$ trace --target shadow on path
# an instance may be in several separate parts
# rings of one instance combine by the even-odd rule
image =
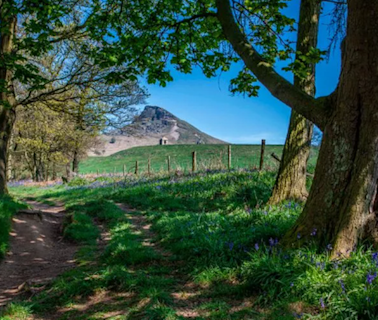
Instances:
[[[62,226],[65,215],[64,206],[60,204],[55,206],[51,206],[33,201],[28,201],[28,203],[34,210],[41,211],[41,215],[20,213],[15,215],[12,222],[12,230],[10,234],[10,246],[6,259],[0,263],[0,307],[4,306],[22,293],[27,293],[34,294],[43,289],[43,285],[47,283],[57,276],[75,265],[74,255],[78,247],[74,244],[63,240],[62,235]]]

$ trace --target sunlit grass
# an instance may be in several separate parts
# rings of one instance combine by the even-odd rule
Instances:
[[[274,172],[230,171],[201,172],[195,175],[176,175],[120,179],[102,178],[66,187],[60,186],[37,191],[37,198],[41,200],[52,198],[66,203],[67,210],[75,215],[82,215],[84,221],[75,220],[79,225],[69,227],[78,229],[70,235],[88,235],[79,228],[80,223],[93,227],[100,222],[107,226],[112,238],[104,250],[96,249],[95,241],[89,242],[90,246],[83,247],[78,255],[78,267],[62,276],[29,303],[20,305],[35,314],[65,310],[61,315],[68,319],[96,319],[111,311],[120,313],[115,319],[182,319],[182,309],[189,308],[194,319],[378,319],[378,298],[377,275],[378,255],[373,249],[361,246],[352,253],[351,258],[338,262],[329,260],[329,248],[304,247],[297,250],[288,250],[280,247],[279,240],[294,223],[302,209],[302,204],[287,202],[277,206],[266,206],[274,180]],[[152,246],[144,246],[143,230],[135,230],[129,217],[140,218],[142,214],[157,237],[150,240],[171,254],[166,257]],[[106,292],[112,304],[102,301],[83,312],[76,306],[92,300],[87,297],[99,296],[99,292]],[[13,194],[20,197],[26,197],[33,193],[33,188],[12,189]],[[115,203],[125,203],[136,209],[126,215]],[[121,293],[128,297],[120,303],[115,297]]]

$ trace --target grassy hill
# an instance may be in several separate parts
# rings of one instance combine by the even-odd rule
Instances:
[[[146,172],[148,160],[150,158],[152,171],[167,171],[167,157],[170,156],[172,170],[178,169],[184,171],[191,170],[191,159],[193,150],[197,152],[197,158],[198,170],[215,168],[226,167],[227,163],[227,145],[174,145],[162,146],[135,147],[115,154],[107,157],[90,157],[82,162],[80,166],[80,173],[86,174],[99,172],[104,173],[123,172],[123,165],[126,165],[128,172],[134,172],[136,160],[137,161],[141,172]],[[232,168],[251,168],[259,166],[261,145],[232,145]],[[278,168],[278,162],[271,157],[272,152],[281,157],[283,145],[267,145],[265,152],[265,168]],[[312,171],[317,157],[317,149],[313,149],[309,165],[309,171]]]

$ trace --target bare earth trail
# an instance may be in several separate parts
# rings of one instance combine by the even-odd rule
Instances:
[[[75,266],[74,256],[78,248],[75,244],[62,240],[62,224],[64,220],[65,213],[63,205],[51,206],[32,201],[27,202],[33,209],[41,211],[42,220],[38,215],[24,214],[16,214],[13,219],[12,230],[10,234],[10,248],[5,260],[0,263],[0,307],[5,305],[21,294],[25,292],[33,293],[33,290],[37,291],[37,288],[47,283],[62,273],[66,270]]]

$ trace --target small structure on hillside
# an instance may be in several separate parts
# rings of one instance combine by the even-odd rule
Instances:
[[[160,145],[167,145],[168,143],[168,139],[166,137],[162,137],[160,140]]]

